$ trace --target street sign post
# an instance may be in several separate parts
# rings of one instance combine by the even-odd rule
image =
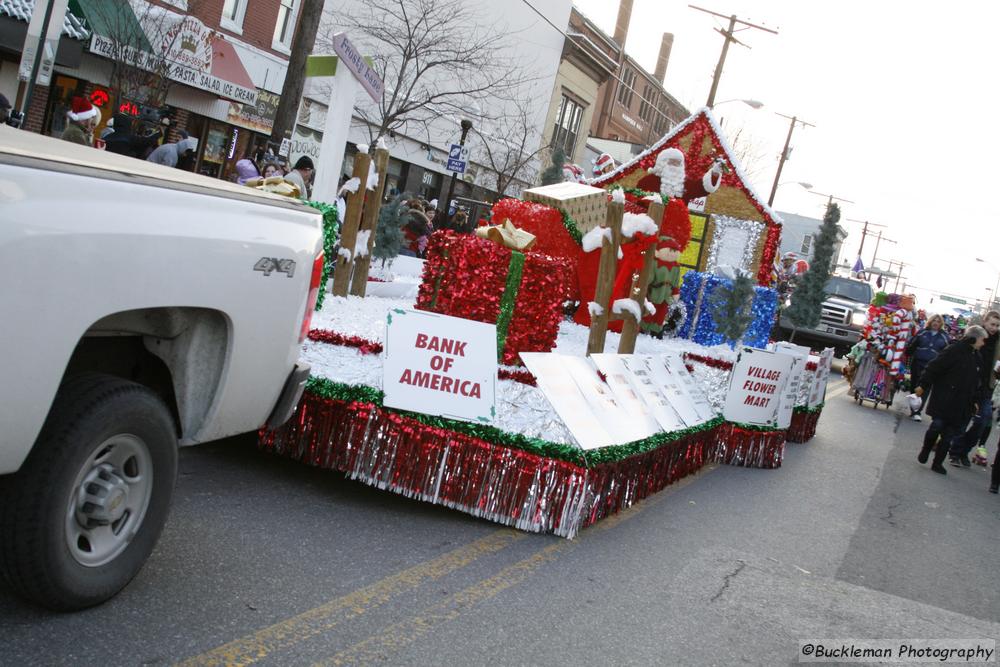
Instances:
[[[465,173],[467,163],[462,157],[463,146],[459,144],[450,144],[449,155],[447,163],[447,169],[454,172],[461,173]]]

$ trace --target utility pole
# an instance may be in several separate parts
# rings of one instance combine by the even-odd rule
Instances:
[[[906,265],[906,263],[899,261],[890,261],[889,266],[891,272],[893,264],[898,264],[899,266],[894,287],[894,292],[898,292],[899,283],[902,276],[903,269]],[[905,293],[906,284],[905,280],[903,285]]]
[[[861,257],[864,245],[865,239],[869,232],[868,231],[869,226],[876,227],[886,227],[886,225],[871,223],[866,220],[848,219],[849,222],[854,222],[863,223],[862,237],[858,252],[858,257]]]
[[[291,45],[291,51],[281,95],[276,111],[269,144],[277,156],[283,139],[291,138],[297,118],[304,87],[307,57],[312,53],[318,28],[323,11],[324,0],[302,0],[299,8],[297,24]]]
[[[737,23],[747,27],[743,29],[753,28],[778,35],[778,31],[740,19],[734,14],[729,16],[689,4],[690,8],[718,17],[730,19],[727,31],[717,28],[715,30],[724,36],[724,42],[718,63],[716,67],[710,92],[706,104],[709,108],[713,107],[717,90],[721,77],[730,42],[734,42],[749,49],[750,47],[736,39],[734,35]]]
[[[809,123],[798,119],[794,116],[789,116],[778,113],[775,114],[786,118],[790,118],[791,121],[785,143],[782,151],[774,180],[768,201],[768,207],[772,206],[778,186],[784,163],[788,159],[790,148],[790,141],[797,122],[804,126],[815,127],[815,125]]]
[[[887,238],[883,238],[883,232],[880,230],[877,237],[876,244],[873,254],[873,256],[871,265],[874,269],[877,256],[877,254],[880,244],[883,240],[888,243],[896,243],[896,241]]]

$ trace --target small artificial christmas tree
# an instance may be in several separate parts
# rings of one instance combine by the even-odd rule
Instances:
[[[832,271],[833,252],[838,230],[837,223],[840,218],[839,206],[831,202],[828,207],[815,244],[814,252],[810,265],[793,294],[791,303],[785,313],[796,328],[814,328],[820,320],[822,304],[826,297],[825,288]]]
[[[751,307],[755,295],[754,288],[754,280],[747,274],[739,270],[731,286],[719,285],[712,294],[711,303],[713,307],[712,318],[716,325],[717,331],[731,341],[731,346],[736,347],[740,344],[747,328],[754,319]]]
[[[372,254],[374,258],[382,260],[382,266],[394,259],[399,253],[404,240],[403,227],[409,219],[409,209],[403,204],[408,198],[407,192],[396,196],[392,201],[381,208],[375,232],[375,242]]]
[[[563,170],[566,159],[565,153],[562,147],[557,147],[553,152],[551,157],[552,161],[551,165],[542,172],[541,179],[542,185],[550,185],[560,183],[564,181],[564,174]]]

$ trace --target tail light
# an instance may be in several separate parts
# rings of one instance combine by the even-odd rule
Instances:
[[[321,285],[324,265],[325,261],[324,254],[321,252],[316,258],[313,265],[305,311],[301,327],[299,339],[300,344],[304,341],[310,328],[311,322]]]

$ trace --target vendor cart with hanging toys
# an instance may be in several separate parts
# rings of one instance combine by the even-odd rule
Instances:
[[[897,387],[905,379],[905,366],[903,362],[907,342],[914,333],[913,299],[911,295],[886,294],[879,292],[869,309],[860,344],[864,349],[855,372],[852,387],[854,399],[859,405],[870,400],[876,409],[881,402],[888,408],[892,403]]]

